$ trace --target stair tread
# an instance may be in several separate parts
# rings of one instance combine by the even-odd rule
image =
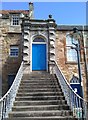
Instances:
[[[34,105],[36,106],[31,105],[29,106],[15,106],[12,108],[24,108],[37,107],[59,107],[64,105]],[[69,106],[65,104],[64,106]]]
[[[30,100],[26,101],[15,101],[14,103],[21,102],[25,103],[24,102],[28,103],[27,102],[29,103],[34,102],[45,102],[45,100],[40,100],[34,101],[32,100],[28,101]],[[64,101],[66,100],[47,100],[47,102],[55,102]]]
[[[41,83],[43,84],[37,83],[39,84],[35,84],[31,83],[32,84],[28,83],[27,83],[26,87],[27,85],[27,87],[32,86],[58,86],[55,84],[50,84],[52,83],[45,84]],[[24,86],[25,88],[25,85],[20,84],[22,85],[20,85],[21,87]]]
[[[24,101],[20,100],[21,101],[16,101],[15,100],[14,105],[20,105],[18,106],[24,105],[22,106],[34,105],[32,106],[39,105],[46,105],[44,104],[49,105],[57,105],[58,103],[61,104],[66,104],[68,103],[64,100],[46,100],[48,101],[44,100],[36,100],[38,101],[33,100],[27,101],[28,100]]]
[[[42,116],[38,117],[26,117],[26,116],[23,118],[31,118],[29,119],[34,118],[40,118],[38,119],[45,118],[52,118],[50,119],[55,118],[64,118],[64,116],[47,116],[43,117],[45,116],[41,117]],[[65,118],[73,118],[73,116],[65,116]],[[17,118],[15,119],[20,118],[20,119],[24,117],[16,117]],[[14,116],[14,118],[15,118],[15,117]]]
[[[45,94],[49,93],[47,94],[56,93],[54,94],[63,93],[61,91],[57,92],[52,92],[54,91],[49,92],[47,91],[42,93],[40,90],[40,92],[34,91],[36,92],[26,93],[25,94],[42,94],[40,93]],[[22,92],[17,93],[20,94],[24,94]]]
[[[48,110],[50,111],[46,110],[43,110],[39,111],[41,110],[37,111],[32,111],[28,110],[30,111],[13,111],[9,114],[10,118],[11,116],[16,117],[14,116],[19,117],[27,117],[25,116],[30,117],[46,116],[68,116],[72,114],[73,113],[69,110]]]
[[[31,118],[27,117],[19,117],[21,118],[17,117],[13,117],[13,119],[11,118],[3,119],[6,120],[78,120],[76,118],[70,117],[63,117],[60,116],[56,117],[51,118],[53,117],[50,118],[48,117],[49,118],[45,117],[40,118],[42,117],[37,118],[35,117],[29,117]]]
[[[13,117],[13,119],[11,118],[4,119],[7,120],[76,120],[78,119],[71,117],[73,116],[64,116],[66,117],[60,116],[47,116],[43,117]]]
[[[51,88],[55,88],[56,89],[56,86],[50,85],[41,85],[43,86],[37,85],[39,86],[35,85],[31,85],[27,86],[20,86],[19,89],[24,89],[22,88],[27,89],[35,89],[33,88],[42,89],[40,88],[44,89],[42,88],[48,88],[46,89]],[[57,89],[60,89],[59,86]]]
[[[66,112],[72,112],[69,110],[46,110],[48,111],[45,110],[43,111],[13,111],[9,114],[15,114],[13,113],[19,114],[19,113],[24,114],[27,113],[25,114],[36,113],[53,113]]]
[[[29,89],[25,88],[24,90],[46,90],[50,89],[49,90],[55,89],[55,90],[60,90],[60,88],[58,88],[56,89],[56,87],[47,87],[49,88],[45,87],[38,88],[36,87],[30,87]],[[19,90],[23,90],[21,87]],[[34,89],[34,88],[35,88],[36,89]]]
[[[24,98],[37,97],[41,97],[39,98],[44,97],[65,97],[61,95],[58,96],[56,95],[50,96],[52,95],[42,95],[40,96],[36,95],[32,96],[34,95],[27,96],[23,95],[25,96],[18,96],[15,98]]]

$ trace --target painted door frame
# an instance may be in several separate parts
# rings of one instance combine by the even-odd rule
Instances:
[[[31,43],[30,56],[30,62],[31,60],[30,65],[30,70],[32,73],[32,44],[46,44],[46,70],[48,73],[48,45],[47,38],[45,42],[33,42],[34,39],[31,38]],[[36,38],[39,36],[35,37]],[[45,39],[44,38],[44,40],[45,40]]]

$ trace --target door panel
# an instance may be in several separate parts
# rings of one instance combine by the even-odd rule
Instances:
[[[46,70],[46,44],[32,44],[32,70]]]

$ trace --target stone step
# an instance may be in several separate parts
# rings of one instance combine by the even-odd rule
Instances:
[[[25,80],[20,82],[23,83],[36,83],[34,84],[42,83],[40,84],[44,83],[48,83],[46,84],[51,83],[56,83],[54,84],[59,83],[55,80],[50,80],[52,79],[48,80]]]
[[[57,95],[57,96],[62,95],[63,97],[63,93],[61,92],[42,92],[44,93],[40,92],[34,92],[28,93],[30,92],[26,92],[24,93],[20,92],[16,94],[18,95],[16,96],[32,96],[30,95],[37,96],[35,95],[39,96],[46,95],[52,95],[50,96]]]
[[[25,83],[21,83],[21,85],[28,85],[26,84],[33,85],[50,85],[54,84],[59,85],[57,83],[53,82],[46,81],[48,82],[44,81],[46,82],[41,81],[37,82],[32,81],[28,81],[28,83],[24,82]]]
[[[60,88],[60,85],[56,82],[45,82],[47,81],[43,82],[36,82],[32,81],[34,82],[29,81],[27,82],[21,82],[20,85],[28,86],[29,85],[56,85],[58,87],[59,86]]]
[[[34,92],[32,93],[37,92],[41,92],[39,93],[44,92],[62,92],[60,90],[50,89],[34,89],[30,90],[32,89],[28,89],[22,90],[24,89],[20,89],[19,88],[18,93],[22,93],[21,92],[24,94],[26,93],[30,93]]]
[[[58,87],[58,88],[54,85],[31,85],[23,86],[25,85],[20,85],[19,89],[30,89],[39,88],[37,89],[42,88],[48,88],[46,89],[51,88],[52,89],[53,88],[61,90],[60,89],[62,88]]]
[[[29,80],[25,79],[27,80],[23,80],[20,82],[24,82],[35,83],[44,83],[42,82],[46,83],[44,82],[49,83],[54,83],[52,82],[57,83],[57,80],[47,79],[36,79],[38,80],[34,79],[27,79]]]
[[[35,101],[31,100],[29,101],[16,101],[14,102],[14,106],[26,106],[33,105],[31,106],[40,105],[57,105],[62,104],[60,105],[64,104],[67,104],[66,100],[46,100],[48,101],[44,100],[39,100]]]
[[[54,82],[58,81],[56,79],[48,78],[40,78],[42,79],[38,78],[30,78],[28,79],[22,79],[21,83],[22,82],[27,82],[32,81],[36,82],[47,81],[45,82],[49,81],[53,82],[56,81]]]
[[[43,74],[47,75],[46,74],[50,75],[50,73],[46,71],[33,71],[29,74],[32,75],[37,75],[35,74],[39,75],[37,74],[42,74],[45,75]]]
[[[78,119],[71,117],[73,116],[64,116],[66,117],[58,116],[50,116],[48,117],[19,117],[7,118],[4,120],[76,120]],[[81,120],[80,118],[79,120]]]
[[[29,74],[25,74],[23,75],[27,77],[28,76],[52,76],[54,75],[49,75],[51,74],[44,72],[46,73],[38,73],[40,72],[33,73],[33,72]]]
[[[33,72],[29,74],[24,74],[24,76],[55,76],[53,75],[49,75],[51,74],[44,72],[46,73],[38,73],[40,72],[33,73]]]
[[[66,98],[63,96],[24,96],[20,97],[16,97],[15,100],[18,101],[22,100],[20,101],[25,100],[23,101],[30,100],[57,100],[55,99],[60,100],[64,99],[63,100]]]
[[[21,87],[23,84],[24,86],[33,85],[54,85],[58,87],[58,85],[60,88],[60,85],[57,84],[59,83],[49,82],[27,82],[29,83],[23,82],[25,83],[20,83]]]
[[[27,80],[22,80],[21,83],[32,83],[30,82],[34,83],[38,83],[41,82],[42,83],[46,82],[47,83],[49,82],[54,83],[52,82],[57,83],[57,81],[56,80],[46,79],[27,79],[29,80],[25,79]]]
[[[9,117],[46,117],[49,116],[47,117],[52,116],[63,116],[63,117],[67,116],[72,115],[72,112],[69,110],[52,110],[46,111],[47,110],[43,111],[18,111],[14,112],[12,111],[9,115]]]
[[[22,84],[21,83],[19,88],[23,87],[22,88],[22,89],[27,88],[29,89],[31,87],[35,88],[33,87],[37,88],[35,87],[40,88],[46,87],[47,88],[53,87],[52,88],[54,87],[55,88],[60,88],[61,90],[61,87],[57,85],[53,84],[23,84],[25,85]]]
[[[20,82],[30,82],[28,81],[33,82],[57,82],[57,80],[56,79],[46,78],[40,78],[42,79],[38,78],[30,78],[28,79],[24,79]]]
[[[55,79],[55,78],[47,75],[43,76],[44,75],[38,75],[40,76],[26,76],[28,77],[24,76],[23,75],[22,80],[33,79],[37,80],[38,79],[52,79],[50,78]]]
[[[31,81],[27,82],[20,83],[20,85],[58,85],[58,83],[52,82],[29,82]],[[59,86],[60,86],[60,85],[59,84]]]
[[[69,106],[65,105],[38,105],[34,106],[14,106],[12,109],[12,111],[40,111],[47,110],[45,111],[50,110],[64,110],[62,109],[67,110],[69,110]]]
[[[33,88],[31,87],[27,89],[25,88],[26,89],[21,89],[21,87],[18,91],[18,94],[20,92],[24,93],[25,92],[31,92],[29,93],[34,92],[54,92],[52,91],[57,92],[61,91],[61,89],[59,87],[58,89],[54,88],[50,87],[52,88]]]

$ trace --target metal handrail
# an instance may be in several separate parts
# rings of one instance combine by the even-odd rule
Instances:
[[[8,117],[8,115],[12,108],[13,104],[13,103],[15,100],[16,94],[19,87],[19,85],[23,75],[23,62],[22,62],[19,69],[17,74],[12,85],[5,95],[0,99],[0,120],[4,120],[3,119]]]
[[[73,113],[73,116],[81,120],[86,119],[87,120],[88,116],[88,107],[87,109],[88,102],[82,98],[77,94],[76,94],[67,81],[64,76],[59,67],[57,63],[55,61],[55,68],[54,66],[53,71],[57,78],[61,86],[63,92],[68,105],[69,105]]]

